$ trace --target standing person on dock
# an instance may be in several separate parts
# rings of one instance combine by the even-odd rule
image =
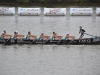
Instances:
[[[81,28],[83,27],[81,26],[79,27],[80,31],[79,29],[79,34],[81,34],[79,38],[80,41],[82,38],[83,38],[85,30]]]

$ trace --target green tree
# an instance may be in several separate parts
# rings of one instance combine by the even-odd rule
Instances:
[[[89,0],[80,0],[80,1],[82,4],[87,3],[89,3]]]
[[[21,3],[25,3],[28,4],[30,0],[17,0],[17,2]]]

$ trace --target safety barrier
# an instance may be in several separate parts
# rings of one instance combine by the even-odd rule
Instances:
[[[97,7],[96,10],[96,15],[100,15],[100,8]]]
[[[44,8],[44,15],[66,15],[66,8]]]
[[[92,15],[93,13],[93,9],[91,8],[70,8],[70,15]]]
[[[18,15],[40,15],[41,10],[39,9],[41,8],[24,8],[18,7]]]
[[[14,15],[15,13],[15,7],[0,7],[0,15]]]
[[[22,14],[23,16],[28,15],[29,16],[30,15],[34,16],[32,15],[40,15],[41,13],[41,9],[39,8],[28,8],[18,7],[18,12],[17,10],[16,14],[19,13],[17,14],[21,16]],[[70,12],[69,10],[70,15],[73,15],[71,16],[76,15],[81,15],[86,16],[84,15],[88,16],[89,14],[89,16],[93,15],[94,11],[93,13],[93,8],[70,8]],[[63,15],[61,16],[65,15],[67,15],[65,14],[69,12],[66,12],[66,8],[44,8],[44,15],[52,15],[53,16],[58,15],[56,16]],[[15,13],[15,7],[0,7],[0,15],[14,15]],[[96,11],[96,15],[100,15],[100,7],[97,7],[95,13]]]

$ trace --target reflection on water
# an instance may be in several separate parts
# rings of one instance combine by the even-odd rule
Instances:
[[[100,71],[99,73],[100,67],[100,47],[99,45],[93,46],[95,45],[73,45],[75,46],[69,45],[70,46],[62,45],[7,45],[0,45],[0,75],[42,75],[100,75]],[[95,36],[96,35],[100,36],[99,29],[100,31],[100,17],[93,14],[93,16],[71,16],[67,14],[66,16],[43,16],[43,14],[42,14],[39,16],[16,16],[18,15],[12,16],[0,16],[0,32],[3,32],[1,31],[6,30],[8,34],[9,33],[13,34],[14,31],[17,30],[21,33],[25,35],[26,35],[29,30],[33,33],[31,34],[36,34],[39,38],[39,35],[43,32],[47,35],[48,35],[52,36],[52,32],[54,31],[58,33],[58,35],[63,35],[63,39],[68,31],[71,35],[77,36],[75,37],[78,38],[79,36],[79,26],[83,26],[83,28],[87,31],[85,32]],[[91,37],[87,35],[86,35],[83,37]],[[42,10],[43,12],[43,7]]]

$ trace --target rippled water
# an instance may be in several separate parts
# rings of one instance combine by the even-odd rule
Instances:
[[[14,45],[6,46],[0,45],[0,75],[42,75],[100,75],[100,46],[98,45],[94,46],[96,45],[78,45],[72,46],[71,44],[68,48],[66,45],[59,45],[61,46],[53,45]],[[7,33],[13,34],[14,31],[17,30],[21,33],[25,35],[26,35],[29,30],[33,33],[31,34],[36,34],[39,38],[39,35],[43,32],[47,35],[48,35],[52,36],[52,32],[54,31],[58,33],[59,35],[63,35],[63,39],[68,31],[71,35],[77,36],[75,37],[78,38],[79,36],[79,26],[83,26],[87,33],[100,36],[100,32],[99,34],[100,28],[100,16],[95,16],[95,14],[92,15],[94,16],[70,16],[68,12],[66,16],[44,16],[43,13],[43,7],[41,7],[42,11],[41,15],[39,16],[16,16],[18,15],[12,16],[0,16],[0,32],[1,32],[6,29]],[[85,37],[91,37],[89,36],[85,35]],[[69,11],[69,9],[66,10]]]

